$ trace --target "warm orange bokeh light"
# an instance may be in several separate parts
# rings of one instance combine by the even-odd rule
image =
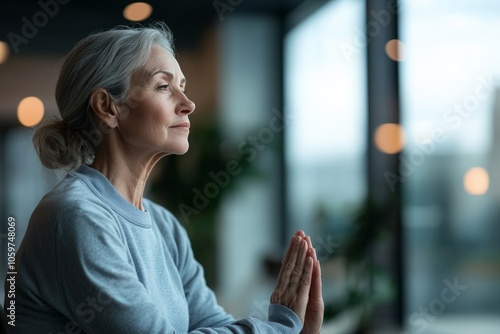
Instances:
[[[489,177],[488,172],[483,168],[479,167],[475,167],[468,170],[465,175],[464,180],[464,187],[467,192],[472,195],[481,195],[485,194],[488,190],[489,186]]]
[[[388,57],[393,60],[396,61],[403,61],[405,58],[405,44],[400,41],[396,39],[391,39],[393,40],[388,41],[385,46],[385,51]]]
[[[4,63],[7,59],[9,54],[9,48],[7,43],[2,41],[0,41],[0,64]]]
[[[404,131],[401,125],[393,123],[387,123],[381,125],[377,128],[375,132],[374,139],[375,145],[381,152],[389,154],[394,154],[400,152],[403,148],[405,144],[405,140]]]
[[[18,120],[23,126],[30,127],[37,125],[42,120],[44,113],[44,107],[43,103],[39,98],[32,96],[24,98],[19,104],[17,111]]]
[[[123,12],[123,15],[127,20],[136,22],[145,20],[152,15],[152,7],[150,4],[143,2],[136,2],[130,4],[126,6]]]

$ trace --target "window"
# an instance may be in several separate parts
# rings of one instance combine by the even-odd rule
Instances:
[[[289,121],[285,137],[285,157],[287,172],[289,219],[289,234],[303,228],[312,238],[320,261],[326,260],[347,233],[352,216],[366,198],[365,156],[366,150],[366,75],[365,70],[366,58],[365,45],[359,45],[358,38],[364,26],[364,1],[339,0],[329,2],[292,29],[285,38],[285,114]],[[323,278],[325,303],[341,302],[347,298],[345,283],[332,278],[332,272],[324,271]]]
[[[498,203],[500,198],[500,181],[499,164],[500,160],[499,131],[500,97],[497,80],[500,76],[500,41],[498,37],[500,30],[500,3],[495,0],[465,1],[439,1],[405,0],[402,7],[400,23],[401,39],[406,47],[406,59],[401,64],[401,83],[402,117],[407,136],[407,144],[402,157],[399,171],[404,180],[404,216],[406,243],[405,256],[407,288],[406,299],[407,326],[414,331],[432,330],[442,333],[494,333],[498,331],[500,304],[497,297],[500,293],[500,232]],[[450,290],[450,285],[460,286],[460,290]],[[418,310],[429,309],[427,317]]]

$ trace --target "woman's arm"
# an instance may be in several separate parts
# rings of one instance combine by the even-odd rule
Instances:
[[[265,328],[280,328],[279,332],[285,330],[284,326],[279,327],[280,322],[286,322],[290,328],[296,329],[302,327],[309,296],[309,286],[311,281],[313,261],[311,256],[310,268],[307,268],[308,243],[301,237],[297,236],[292,239],[283,261],[283,266],[274,292],[271,298],[271,303],[269,311],[269,321],[267,322],[256,319],[241,319],[236,324],[257,328],[261,327],[261,332]],[[214,294],[206,285],[201,266],[194,258],[187,234],[177,221],[172,217],[175,222],[175,237],[179,246],[179,268],[182,278],[190,312],[190,329],[196,329],[202,327],[218,327],[234,323],[234,319],[229,315],[218,305]]]
[[[128,261],[126,248],[117,226],[113,223],[112,218],[103,213],[94,213],[90,215],[82,212],[72,215],[72,224],[59,224],[57,243],[57,254],[58,290],[61,312],[70,320],[69,325],[88,333],[174,333],[179,332],[161,316],[161,312],[137,277],[134,267]],[[305,270],[306,264],[304,247],[295,247],[288,257],[289,261],[280,277],[280,289],[278,305],[271,305],[269,321],[248,318],[234,321],[225,312],[221,313],[210,290],[205,287],[199,267],[191,259],[187,265],[194,267],[184,269],[186,295],[190,301],[190,326],[186,333],[300,333],[306,309],[312,270],[312,266]],[[193,255],[189,249],[186,254]],[[172,305],[173,312],[177,305]]]

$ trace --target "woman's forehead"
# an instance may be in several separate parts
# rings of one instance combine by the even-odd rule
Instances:
[[[168,51],[163,48],[154,45],[151,51],[150,56],[144,67],[146,72],[153,74],[162,70],[171,73],[175,76],[181,74],[180,66],[174,56]]]
[[[173,55],[168,51],[162,48],[154,45],[151,51],[150,56],[146,63],[136,74],[142,83],[150,82],[155,77],[160,75],[167,78],[170,81],[176,81],[185,82],[183,74],[177,61]]]

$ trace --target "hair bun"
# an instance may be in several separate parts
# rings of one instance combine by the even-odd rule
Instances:
[[[83,163],[90,163],[93,159],[94,150],[92,145],[85,137],[81,136],[78,132],[71,130],[63,120],[56,119],[52,119],[45,122],[34,131],[32,139],[36,151],[39,156],[42,163],[45,167],[53,169],[72,169],[76,168]]]

